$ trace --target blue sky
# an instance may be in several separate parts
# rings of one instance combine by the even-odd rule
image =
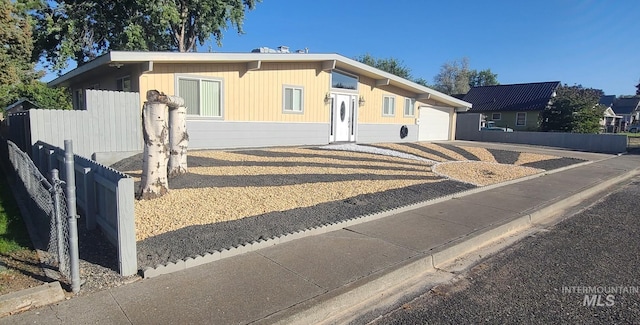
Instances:
[[[201,47],[200,51],[243,52],[259,47],[289,46],[292,50],[308,48],[311,53],[337,53],[351,58],[367,53],[379,58],[395,57],[411,69],[414,77],[421,77],[431,82],[444,62],[469,57],[471,68],[480,70],[490,68],[502,84],[558,80],[571,85],[575,84],[602,89],[608,94],[623,95],[635,94],[635,87],[640,77],[640,0],[583,0],[487,1],[355,0],[263,0],[254,11],[248,13],[243,27],[246,34],[238,35],[235,29],[229,29],[222,40],[223,46],[219,47],[212,41]]]

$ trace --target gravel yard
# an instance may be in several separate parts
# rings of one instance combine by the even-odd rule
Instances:
[[[319,148],[279,148],[252,150],[223,151],[217,150],[189,152],[189,174],[170,180],[170,193],[159,199],[135,202],[138,268],[152,267],[176,260],[308,228],[416,203],[481,186],[497,183],[577,163],[582,160],[553,156],[432,143],[358,145],[352,144],[331,145]],[[112,262],[88,255],[82,258],[87,262],[83,274],[98,274],[102,279],[89,279],[83,287],[92,290],[124,283],[129,279],[120,279],[108,269],[116,269]],[[142,163],[142,155],[136,155],[111,166],[134,177],[138,186]],[[98,251],[108,251],[112,258],[115,251],[102,246]]]

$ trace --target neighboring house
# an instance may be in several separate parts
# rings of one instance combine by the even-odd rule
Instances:
[[[290,145],[316,145],[334,142],[387,142],[442,140],[454,139],[456,113],[469,110],[471,104],[337,54],[279,53],[188,53],[166,52],[130,52],[112,51],[50,82],[49,86],[67,86],[73,91],[74,108],[82,109],[84,105],[84,89],[95,89],[140,92],[142,106],[147,91],[154,89],[184,98],[187,106],[187,124],[191,148],[221,148]]]
[[[607,107],[604,112],[603,117],[600,122],[602,128],[602,132],[611,133],[617,133],[621,131],[621,121],[623,120],[623,116],[617,115],[611,107]]]
[[[3,116],[0,116],[0,120],[5,117],[7,117],[9,114],[24,111],[35,108],[39,108],[39,106],[27,99],[23,98],[8,106],[4,108]]]
[[[539,129],[540,113],[549,105],[556,94],[556,90],[560,85],[559,81],[550,82],[528,83],[473,87],[461,100],[471,103],[474,106],[467,112],[472,113],[482,113],[487,121],[494,121],[497,127],[507,128],[511,128],[516,131],[530,131]]]
[[[616,98],[616,95],[603,95],[600,99],[598,104],[605,106],[606,108],[604,112],[603,117],[600,122],[602,132],[611,133],[616,133],[621,131],[621,122],[623,121],[623,117],[616,114],[612,107]]]
[[[638,114],[637,114],[640,109],[640,97],[628,97],[626,98],[616,98],[613,104],[613,109],[617,115],[622,116],[621,124],[621,130],[625,132],[630,124],[637,123]]]

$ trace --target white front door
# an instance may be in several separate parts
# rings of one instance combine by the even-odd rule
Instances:
[[[355,141],[355,117],[356,113],[355,108],[355,95],[345,94],[332,94],[332,113],[333,141]]]

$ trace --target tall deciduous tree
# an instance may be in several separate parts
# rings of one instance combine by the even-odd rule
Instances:
[[[416,78],[412,77],[412,73],[410,68],[405,65],[402,61],[392,57],[386,58],[376,58],[367,53],[363,55],[353,58],[360,62],[376,68],[381,70],[412,81],[416,83],[426,87],[430,87],[425,79],[421,78]]]
[[[463,59],[446,62],[441,66],[440,71],[434,78],[434,88],[439,91],[449,95],[454,94],[463,94],[468,92],[470,88],[469,83],[469,79],[471,72],[469,68],[469,62],[467,57],[461,58]]]
[[[441,66],[440,71],[434,78],[434,83],[433,88],[447,94],[466,94],[471,87],[497,85],[499,84],[497,77],[498,75],[493,73],[490,69],[480,70],[470,69],[468,58],[464,57],[462,59],[446,62]]]
[[[486,69],[479,71],[475,70],[471,70],[469,77],[469,83],[470,87],[489,86],[495,85],[499,85],[497,78],[497,74],[492,73],[491,69]]]
[[[31,27],[28,18],[19,11],[11,0],[0,0],[0,40],[3,44],[0,48],[0,85],[7,85],[18,84],[33,79],[33,65],[30,60],[33,47]]]
[[[63,88],[53,89],[47,88],[46,84],[36,80],[43,74],[35,70],[35,65],[31,55],[34,46],[32,38],[32,22],[27,12],[30,8],[28,3],[5,0],[0,0],[0,41],[2,45],[0,49],[0,108],[4,108],[19,99],[26,98],[43,108],[62,109],[71,109],[70,95]]]
[[[411,70],[401,61],[397,59],[392,57],[386,58],[376,58],[367,53],[363,55],[356,57],[355,60],[368,65],[403,78],[407,79],[411,79]]]
[[[69,59],[74,60],[80,65],[110,50],[139,50],[162,51],[170,50],[184,52],[194,51],[198,44],[202,45],[212,37],[221,45],[224,30],[234,26],[241,34],[246,11],[254,9],[258,0],[140,0],[120,1],[40,0],[37,5],[32,6],[32,13],[38,22],[36,30],[37,41],[36,52],[37,57],[42,56],[57,69],[64,68]]]
[[[556,90],[557,95],[554,99],[552,105],[543,111],[541,115],[541,131],[553,131],[583,133],[596,133],[600,131],[600,121],[603,117],[605,107],[598,104],[600,97],[605,94],[602,90],[590,88],[585,88],[581,85],[569,86],[565,84]]]

